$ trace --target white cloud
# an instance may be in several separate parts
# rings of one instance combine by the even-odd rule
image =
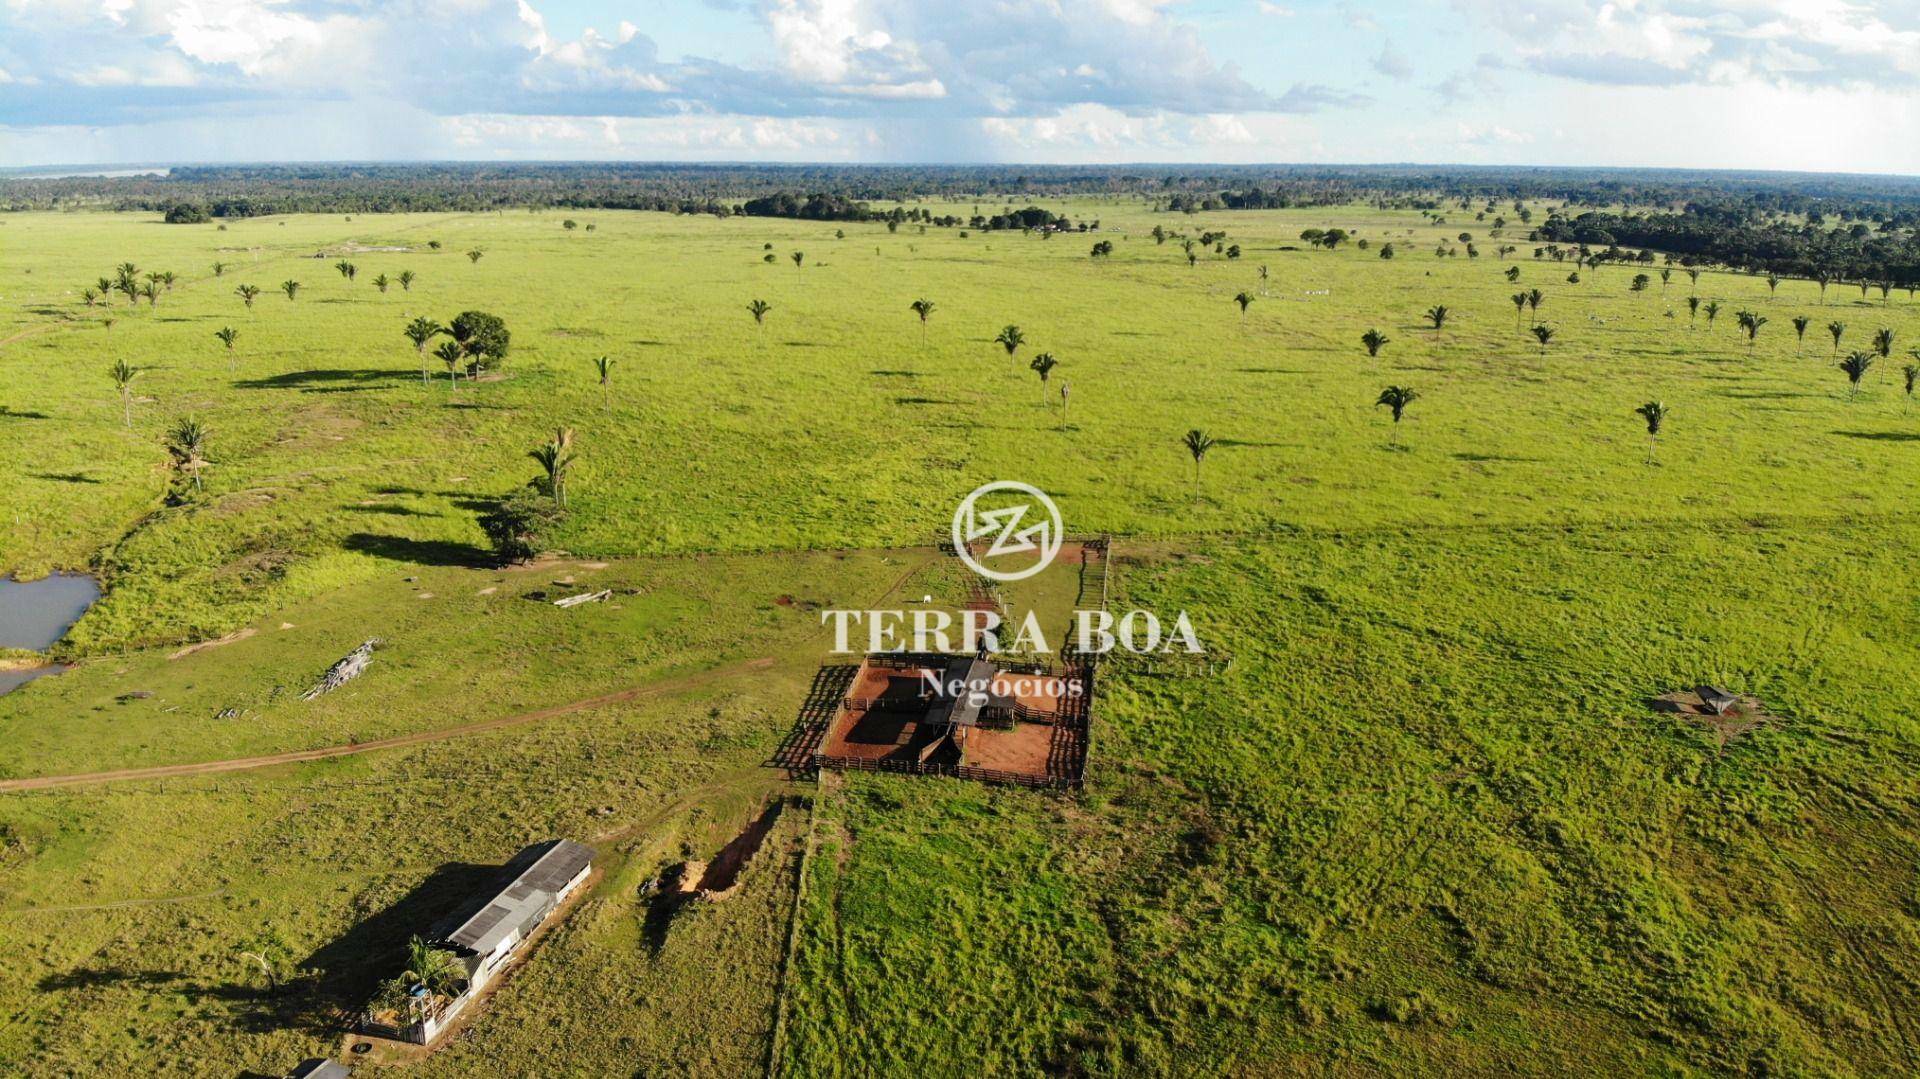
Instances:
[[[1754,80],[1801,86],[1869,86],[1889,82],[1920,83],[1920,12],[1905,0],[1870,3],[1859,0],[1453,0],[1456,8],[1475,19],[1480,28],[1514,38],[1523,63],[1545,74],[1609,85],[1735,84]]]
[[[1412,78],[1414,71],[1412,61],[1389,40],[1383,43],[1381,51],[1372,62],[1373,70],[1396,81],[1406,81]]]

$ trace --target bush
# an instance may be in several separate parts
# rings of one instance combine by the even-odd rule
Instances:
[[[206,223],[210,218],[206,207],[198,204],[185,203],[171,205],[166,211],[164,217],[165,222],[171,224],[193,224]]]
[[[528,561],[549,547],[554,533],[566,518],[566,512],[554,504],[553,500],[529,487],[506,496],[491,510],[479,518],[478,524],[491,542],[496,554],[503,563]]]

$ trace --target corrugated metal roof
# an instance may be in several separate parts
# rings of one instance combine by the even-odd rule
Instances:
[[[351,1069],[333,1060],[314,1058],[303,1061],[288,1073],[288,1079],[348,1079],[351,1075]]]
[[[448,943],[480,955],[490,954],[516,930],[525,938],[555,906],[559,890],[591,864],[594,852],[584,845],[562,838],[527,848],[508,863],[506,872],[513,874],[502,887],[473,914],[444,936]]]

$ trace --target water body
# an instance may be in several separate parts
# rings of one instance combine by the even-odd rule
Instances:
[[[92,577],[81,574],[55,574],[38,580],[23,582],[0,577],[0,648],[45,651],[58,642],[72,625],[100,596],[99,586]],[[25,670],[0,670],[0,695],[35,678],[64,671],[64,666],[50,664]]]

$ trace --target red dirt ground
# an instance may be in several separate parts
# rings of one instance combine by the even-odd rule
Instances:
[[[925,740],[918,721],[925,710],[918,705],[925,685],[924,668],[892,669],[863,664],[845,693],[847,700],[888,703],[863,709],[842,706],[835,715],[817,751],[824,756],[914,761]],[[964,764],[1046,778],[1054,728],[1050,724],[1021,722],[1008,731],[976,727],[967,734]],[[1016,684],[1022,677],[1033,683],[1018,698],[1020,703],[1039,712],[1058,712],[1060,686],[1045,677],[1005,672],[995,678],[996,687],[1021,688]]]

